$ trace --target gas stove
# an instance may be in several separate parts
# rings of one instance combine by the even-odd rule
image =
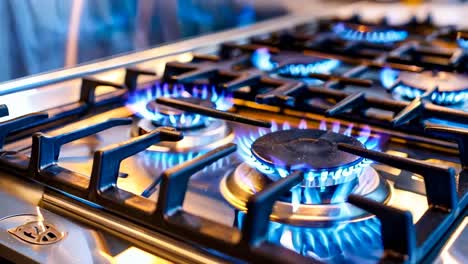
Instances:
[[[241,29],[174,44],[178,51],[160,57],[140,58],[138,54],[125,66],[91,75],[70,73],[67,77],[40,81],[34,76],[20,88],[10,87],[1,98],[0,115],[4,117],[0,127],[1,212],[0,229],[0,258],[15,262],[75,262],[80,263],[169,262],[217,263],[221,262],[292,263],[462,262],[467,259],[468,149],[468,74],[467,31],[455,26],[435,25],[429,17],[394,25],[385,20],[370,22],[355,16],[348,18],[327,18],[312,21],[308,18],[287,18],[259,24],[250,29]]]

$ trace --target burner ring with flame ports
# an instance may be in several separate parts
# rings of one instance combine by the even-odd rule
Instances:
[[[338,60],[311,56],[299,55],[292,53],[286,53],[273,55],[265,48],[259,48],[252,54],[251,61],[256,68],[265,71],[274,71],[280,76],[288,78],[307,78],[309,74],[316,73],[325,74],[330,72],[337,67],[340,63]]]
[[[203,116],[196,113],[191,113],[187,112],[167,106],[158,104],[156,101],[152,100],[146,106],[147,110],[155,114],[158,118],[151,122],[156,126],[169,126],[174,127],[181,130],[196,129],[208,126],[211,119]],[[176,97],[177,100],[199,105],[206,107],[215,108],[217,105],[208,99],[204,99],[196,97]]]
[[[398,42],[403,41],[408,37],[408,32],[404,30],[387,26],[369,25],[349,23],[343,22],[339,22],[333,26],[332,30],[338,37],[344,40],[353,41],[358,41],[381,44]]]
[[[468,99],[468,77],[454,73],[442,72],[435,73],[427,71],[422,73],[402,72],[399,74],[398,79],[400,85],[395,88],[395,92],[408,99],[413,99],[430,91],[429,99],[436,104],[445,105],[449,105],[461,103]],[[436,89],[435,92],[431,90]]]
[[[261,163],[279,172],[267,175],[273,180],[277,180],[293,170],[302,170],[306,173],[305,177],[309,187],[321,187],[339,184],[350,181],[356,178],[357,173],[352,173],[361,166],[358,166],[363,162],[363,158],[338,150],[337,143],[344,143],[363,148],[366,148],[360,141],[353,137],[325,130],[311,129],[291,129],[269,133],[255,140],[251,148],[252,155]],[[325,179],[319,182],[318,178]]]
[[[276,222],[300,226],[319,227],[325,227],[350,222],[357,222],[369,219],[375,216],[346,202],[311,204],[307,204],[298,202],[294,203],[286,199],[276,202],[269,220]],[[273,181],[271,178],[260,172],[246,163],[241,163],[235,170],[224,177],[220,184],[220,191],[224,198],[233,206],[244,213],[247,209],[246,204],[249,198],[263,189]],[[369,166],[365,168],[353,183],[351,193],[360,195],[381,203],[388,203],[391,198],[391,186],[383,179],[379,176],[376,170]],[[306,191],[312,191],[311,187],[297,186],[303,197]],[[347,185],[342,185],[345,189]]]

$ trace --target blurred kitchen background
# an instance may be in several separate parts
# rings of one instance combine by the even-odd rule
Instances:
[[[0,82],[91,61],[102,58],[156,46],[164,43],[234,27],[242,26],[287,13],[287,9],[276,0],[257,1],[249,0],[98,0],[1,0],[0,5],[0,31],[4,34],[0,39],[0,56],[2,60],[0,67]]]
[[[73,66],[116,55],[149,48],[165,43],[235,27],[243,26],[274,17],[294,13],[307,13],[307,10],[324,8],[335,10],[337,14],[346,14],[357,13],[366,18],[374,19],[388,16],[391,23],[403,23],[413,15],[425,16],[429,12],[434,13],[435,21],[440,20],[442,24],[468,22],[464,17],[468,14],[467,5],[457,1],[338,1],[296,0],[18,0],[1,0],[0,5],[0,29],[3,34],[0,38],[0,56],[2,60],[0,67],[0,82],[49,71]]]

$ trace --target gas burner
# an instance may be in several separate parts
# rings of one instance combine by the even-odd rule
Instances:
[[[368,25],[349,23],[339,22],[333,26],[333,31],[336,35],[345,40],[356,41],[361,41],[380,44],[387,43],[399,42],[405,40],[408,36],[408,32],[404,30],[401,30],[389,27]]]
[[[395,96],[411,100],[420,97],[426,98],[436,104],[443,105],[453,105],[463,103],[468,99],[468,77],[455,73],[426,71],[421,73],[407,72],[399,72],[389,69],[384,69],[381,76],[383,85],[393,91]]]
[[[283,54],[271,55],[267,48],[261,48],[253,52],[251,59],[253,65],[257,68],[264,71],[273,71],[281,76],[288,77],[308,77],[312,73],[328,73],[339,65],[339,60],[321,58],[317,57],[292,54],[287,53]]]
[[[322,174],[327,173],[327,177],[333,181],[324,183],[334,185],[338,182],[353,175],[353,170],[359,167],[364,160],[357,156],[343,152],[338,150],[337,143],[345,143],[360,147],[364,147],[364,145],[356,139],[352,137],[330,131],[314,129],[292,129],[273,132],[265,135],[255,140],[251,147],[252,155],[261,163],[273,170],[278,171],[278,174],[270,174],[281,177],[286,171],[299,170],[304,170],[306,173],[306,179],[312,182],[317,178],[324,177]]]
[[[261,48],[256,50],[252,53],[251,60],[252,64],[257,68],[264,71],[272,71],[277,65],[276,63],[272,61],[272,56],[268,50],[267,48]]]
[[[239,143],[239,153],[244,162],[225,178],[221,184],[221,192],[230,203],[241,211],[245,211],[248,198],[273,182],[288,175],[293,170],[303,170],[305,174],[302,184],[295,187],[277,203],[271,217],[275,221],[304,226],[315,226],[332,225],[338,222],[345,222],[368,219],[371,215],[345,202],[347,196],[351,193],[362,195],[379,202],[386,202],[390,195],[390,190],[386,181],[381,180],[377,172],[370,165],[368,160],[340,151],[336,148],[338,143],[345,143],[364,148],[376,149],[378,145],[378,138],[371,136],[369,128],[364,128],[357,138],[351,137],[352,125],[348,126],[340,135],[341,125],[334,122],[331,131],[327,130],[326,124],[322,123],[318,129],[307,129],[306,122],[301,122],[299,129],[290,129],[288,124],[283,124],[283,130],[278,130],[277,126],[272,127],[271,133],[260,130],[258,136],[242,137]]]
[[[336,150],[337,143],[346,143],[371,149],[378,148],[378,137],[371,137],[371,132],[369,127],[362,128],[357,138],[351,137],[353,126],[349,125],[340,135],[341,125],[334,122],[330,131],[328,131],[326,123],[322,122],[318,129],[308,129],[306,121],[302,121],[297,129],[291,129],[289,123],[284,123],[281,130],[274,121],[271,130],[259,129],[258,134],[253,134],[241,137],[239,144],[243,160],[273,180],[286,176],[293,170],[304,170],[305,178],[310,186],[327,186],[334,185],[352,180],[354,171],[366,166],[367,160]],[[328,158],[321,160],[325,153]]]
[[[168,97],[175,98],[179,100],[214,108],[221,110],[226,110],[230,108],[232,104],[229,98],[222,93],[217,92],[213,86],[210,90],[207,86],[191,86],[189,89],[182,85],[174,84],[156,84],[153,86],[130,96],[127,105],[140,118],[136,123],[131,132],[132,136],[139,136],[155,129],[161,126],[171,126],[184,131],[184,139],[176,142],[160,142],[148,149],[151,150],[165,152],[189,152],[200,151],[213,148],[232,141],[234,135],[231,130],[224,121],[208,117],[195,113],[190,113],[156,103],[156,98],[163,97]]]
[[[130,95],[127,105],[139,117],[155,121],[156,123],[160,120],[166,122],[176,121],[173,123],[168,123],[168,125],[176,126],[179,125],[177,121],[183,120],[182,116],[182,111],[166,107],[167,106],[159,106],[155,103],[155,99],[161,97],[170,97],[184,100],[206,106],[213,107],[219,110],[228,110],[232,105],[231,96],[224,93],[224,89],[220,92],[213,86],[209,87],[206,85],[188,85],[161,83],[157,83],[152,86]],[[185,113],[185,116],[193,115],[192,121],[196,120],[196,115]],[[187,119],[185,119],[184,126],[190,127],[190,124],[187,124]]]
[[[309,186],[306,180],[301,184],[291,189],[290,194],[278,201],[271,215],[271,220],[283,223],[292,224],[300,226],[329,226],[341,223],[360,221],[373,217],[372,215],[347,203],[344,201],[349,194],[357,194],[379,202],[384,203],[388,201],[390,197],[390,188],[386,181],[382,180],[374,169],[370,166],[361,170],[356,177],[354,181],[327,187],[313,187]],[[248,163],[244,162],[239,165],[233,172],[223,179],[221,183],[220,190],[226,200],[230,202],[236,208],[244,212],[247,210],[246,203],[251,196],[260,191],[273,182],[271,178],[252,167]]]

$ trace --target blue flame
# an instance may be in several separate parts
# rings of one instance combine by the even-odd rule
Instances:
[[[160,125],[167,126],[183,127],[186,126],[195,126],[200,125],[206,122],[207,118],[197,114],[187,113],[183,113],[177,116],[173,115],[168,116],[158,112],[148,109],[147,104],[159,97],[183,97],[188,98],[192,97],[204,99],[208,99],[213,102],[218,110],[226,110],[232,107],[232,103],[231,96],[224,93],[224,91],[218,92],[213,85],[210,87],[206,85],[196,86],[192,86],[191,89],[186,89],[184,85],[178,84],[156,83],[150,87],[129,96],[126,106],[130,108],[137,116],[147,119],[157,121]]]
[[[432,102],[442,105],[453,104],[458,104],[463,102],[467,102],[465,101],[468,100],[468,91],[447,92],[440,92],[436,91],[432,93],[430,98]]]
[[[191,160],[199,155],[199,153],[194,152],[178,153],[166,152],[150,151],[146,151],[143,157],[143,161],[146,166],[153,168],[157,168],[163,171],[167,169],[171,168],[186,161]]]
[[[193,151],[182,153],[164,152],[147,150],[142,156],[143,165],[148,168],[157,168],[161,172],[183,163],[191,160],[207,152],[205,151],[193,152]],[[206,173],[218,170],[224,168],[230,164],[230,161],[228,157],[220,159],[213,163],[208,166],[206,166],[199,172]],[[141,193],[142,197],[150,197],[157,189],[159,185],[161,178],[158,178]]]
[[[282,67],[278,70],[278,74],[288,75],[296,77],[308,77],[312,73],[328,73],[338,66],[340,63],[338,60],[330,59],[323,60],[308,64],[289,64]]]
[[[391,87],[396,83],[399,73],[399,71],[391,69],[392,68],[384,68],[380,73],[380,79],[383,86],[383,87],[387,88],[387,89]]]
[[[267,48],[259,48],[252,53],[251,60],[252,64],[257,68],[264,71],[270,71],[274,69],[277,65],[277,63],[273,62],[270,54]]]
[[[459,47],[465,50],[468,50],[468,39],[458,38],[457,41]]]
[[[420,97],[424,95],[425,91],[408,86],[400,83],[401,84],[396,85],[399,73],[400,72],[389,68],[386,68],[381,71],[380,76],[381,81],[383,86],[388,89],[393,87],[393,92],[398,95],[410,100]],[[457,104],[464,102],[468,99],[468,91],[459,91],[443,92],[436,90],[431,93],[428,99],[436,104],[444,105]],[[392,86],[397,85],[394,87]]]
[[[429,98],[433,103],[441,105],[450,105],[462,103],[468,100],[468,91],[445,92],[441,92],[436,90],[436,91],[432,92]],[[404,85],[398,85],[394,90],[394,92],[406,98],[411,100],[420,97],[424,95],[424,91],[420,90]]]
[[[370,31],[362,31],[352,28],[348,26],[344,23],[337,23],[333,28],[334,33],[341,37],[343,39],[353,41],[364,41],[374,43],[388,43],[397,42],[405,40],[408,36],[408,32],[403,30],[397,30],[393,29]]]
[[[272,122],[272,126],[269,130],[262,128],[258,129],[258,133],[252,132],[250,134],[241,136],[238,140],[238,153],[244,162],[266,175],[278,175],[281,177],[285,177],[291,172],[279,166],[270,166],[259,161],[251,152],[251,146],[256,139],[268,133],[277,131],[280,129],[277,123]],[[362,170],[369,166],[371,161],[363,158],[361,161],[346,167],[340,167],[333,170],[315,170],[312,168],[307,171],[304,176],[308,183],[315,186],[329,186],[331,181],[334,184],[341,184],[349,181],[362,172]],[[369,149],[377,149],[379,144],[379,138],[371,136],[371,131],[369,126],[365,126],[356,138]],[[332,125],[332,131],[339,133],[342,129],[340,123],[337,122]],[[352,129],[353,125],[348,125],[342,133],[347,136],[351,136]],[[282,124],[281,130],[287,130],[291,128],[290,123],[286,122]],[[319,124],[319,129],[323,130],[327,130],[327,124],[323,121]],[[304,119],[299,125],[299,129],[307,129],[307,124]],[[339,197],[337,200],[341,199],[343,197]],[[279,160],[277,164],[281,164]]]
[[[328,73],[338,66],[341,63],[337,60],[331,59],[324,59],[311,63],[294,63],[288,64],[277,69],[277,73],[297,77],[307,77],[311,73]],[[252,64],[257,68],[264,71],[271,71],[278,67],[278,63],[272,60],[272,56],[266,48],[259,48],[252,54],[251,59]]]
[[[317,258],[323,261],[338,262],[344,262],[345,259],[349,261],[352,257],[366,259],[377,256],[383,253],[383,246],[381,242],[380,221],[375,217],[358,222],[344,223],[338,224],[334,226],[321,228],[301,227],[283,224],[275,222],[270,222],[268,233],[268,240],[273,243],[281,245],[300,254]],[[243,219],[245,214],[242,212],[238,212],[237,219],[238,228],[242,228]]]
[[[184,162],[191,160],[199,156],[199,155],[203,155],[206,151],[201,151],[193,152],[193,151],[182,153],[169,152],[151,151],[146,151],[143,157],[144,164],[149,167],[153,168],[157,168],[162,171],[173,167]],[[229,158],[222,158],[208,166],[204,167],[204,170],[215,170],[220,169],[229,164]]]

